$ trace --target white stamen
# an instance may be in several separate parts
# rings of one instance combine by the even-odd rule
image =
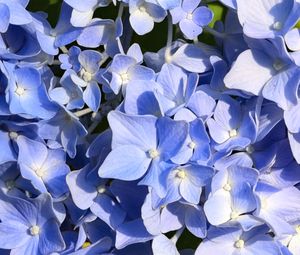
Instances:
[[[188,13],[186,17],[188,20],[192,20],[193,18],[193,14],[192,13]]]
[[[231,191],[231,185],[227,183],[223,186],[223,189],[226,191]]]
[[[153,159],[159,156],[159,152],[155,149],[150,149],[148,152],[149,157]]]
[[[245,243],[244,240],[240,239],[236,241],[234,245],[235,247],[240,249],[243,248]]]
[[[265,198],[263,199],[261,199],[260,203],[261,201],[261,209],[266,209],[267,207],[267,199]]]
[[[141,12],[146,12],[146,8],[144,6],[140,6],[139,9]]]
[[[102,194],[106,192],[106,188],[105,185],[101,185],[97,187],[97,192],[100,194]]]
[[[18,86],[15,91],[16,94],[20,96],[24,95],[24,94],[26,90],[22,87]]]
[[[229,131],[229,135],[231,138],[237,136],[237,130],[235,129],[233,129]]]
[[[278,30],[282,29],[282,23],[278,21],[276,22],[272,25],[272,27],[274,30]]]
[[[84,81],[89,82],[92,80],[93,75],[89,72],[87,71],[83,68],[82,68],[80,72],[80,75]]]
[[[186,177],[186,173],[184,169],[177,169],[176,177],[181,178],[179,179],[184,179]]]
[[[32,226],[29,230],[31,235],[35,236],[39,234],[40,232],[40,227],[36,225]]]
[[[35,171],[36,175],[41,178],[45,175],[45,169],[42,167],[38,168],[36,168]]]
[[[122,80],[122,84],[127,84],[129,81],[129,79],[130,81],[129,76],[127,72],[125,73],[120,74]]]
[[[18,137],[18,133],[17,133],[13,131],[12,131],[10,132],[9,133],[9,137],[14,140],[15,139]]]
[[[252,154],[254,151],[254,150],[253,146],[250,145],[246,147],[246,151],[248,154]]]
[[[232,211],[230,215],[231,219],[235,219],[239,217],[239,213],[235,212],[237,211]]]
[[[188,144],[188,146],[189,148],[194,149],[196,147],[196,143],[192,141]]]

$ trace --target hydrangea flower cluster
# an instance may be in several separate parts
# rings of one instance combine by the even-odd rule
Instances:
[[[219,0],[217,5],[225,10],[223,19],[216,19],[209,0],[62,0],[59,19],[54,26],[49,23],[46,13],[30,11],[29,0],[0,0],[0,254],[23,255],[142,255],[216,255],[300,255],[300,2],[296,0]],[[148,50],[140,39],[152,34],[163,23],[167,29],[167,40],[159,51]],[[117,15],[109,18],[105,14],[111,8]]]

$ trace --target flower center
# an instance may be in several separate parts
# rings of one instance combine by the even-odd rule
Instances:
[[[184,179],[186,177],[186,173],[184,169],[177,169],[176,177],[181,178],[179,179]]]
[[[227,191],[231,191],[231,185],[228,183],[226,183],[223,187],[224,190]]]
[[[159,152],[155,149],[150,149],[148,152],[149,157],[153,159],[159,156]]]
[[[234,245],[235,247],[240,249],[244,247],[245,243],[244,240],[240,239],[236,241]]]
[[[13,131],[11,132],[9,132],[9,137],[14,140],[15,139],[18,137],[18,133],[17,133]]]
[[[26,91],[23,87],[19,86],[18,85],[15,91],[16,94],[20,96],[24,95],[25,91]]]
[[[235,219],[238,218],[239,215],[240,214],[235,211],[232,211],[230,215],[231,219]]]
[[[146,10],[145,6],[140,6],[139,9],[141,12],[146,12]]]
[[[186,19],[191,20],[193,19],[193,14],[192,13],[188,13],[186,17]]]
[[[235,129],[233,129],[229,131],[229,135],[231,138],[237,136],[237,130]]]
[[[40,232],[40,227],[36,225],[32,226],[29,230],[31,235],[34,236],[38,235]]]
[[[188,144],[188,146],[189,148],[194,149],[196,147],[196,143],[192,141]]]
[[[45,169],[42,167],[38,167],[40,168],[36,168],[35,171],[36,175],[41,178],[45,175]]]
[[[89,242],[84,242],[82,246],[83,249],[88,247],[92,244]]]
[[[299,224],[296,228],[296,231],[299,236],[300,234],[300,226]]]
[[[87,82],[90,82],[92,80],[92,76],[93,76],[91,73],[87,71],[83,68],[82,69],[80,72],[80,74],[83,80]]]
[[[261,199],[261,209],[266,209],[267,205],[267,199],[265,198],[263,199]]]
[[[254,150],[253,146],[250,145],[246,147],[246,151],[248,154],[252,154],[254,151]]]
[[[274,30],[278,30],[282,29],[282,23],[278,21],[276,22],[272,25],[272,27]]]
[[[106,188],[105,185],[101,185],[97,187],[97,192],[100,194],[102,194],[106,192]]]
[[[124,73],[120,74],[122,81],[123,84],[125,84],[129,82],[129,77],[128,73]]]

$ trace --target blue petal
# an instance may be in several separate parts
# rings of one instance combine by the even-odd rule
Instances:
[[[257,50],[246,50],[239,55],[236,61],[233,65],[231,69],[224,79],[225,86],[232,89],[239,89],[257,95],[260,93],[263,87],[266,83],[272,76],[274,72],[273,67],[273,63],[271,59],[266,55],[262,52]]]
[[[145,152],[138,148],[133,145],[123,145],[125,146],[120,146],[112,150],[103,163],[99,169],[99,176],[105,178],[112,178],[124,180],[136,180],[143,176],[148,169],[148,168],[152,159],[148,157]]]
[[[117,229],[116,234],[116,243],[115,245],[117,249],[121,249],[131,244],[136,243],[145,242],[152,239],[154,237],[150,234],[149,234],[145,228],[141,219],[138,219],[133,221],[127,222],[123,224]]]
[[[201,207],[199,206],[189,206],[187,209],[185,216],[185,224],[188,230],[194,235],[202,239],[206,237],[207,233],[206,218],[204,213]]]
[[[96,82],[93,82],[89,83],[83,93],[83,98],[85,103],[95,112],[97,112],[100,106],[101,100],[101,92],[99,86]]]
[[[167,255],[180,255],[174,243],[164,235],[163,236],[162,234],[155,237],[152,242],[152,249],[154,253],[154,254]]]
[[[0,32],[3,33],[7,31],[9,25],[10,17],[10,13],[9,9],[6,4],[0,3]]]
[[[157,118],[153,116],[143,116],[127,115],[117,111],[113,111],[108,114],[108,120],[113,133],[112,148],[114,148],[120,145],[133,145],[138,147],[145,151],[145,152],[151,149],[156,149],[157,145],[156,128],[155,126]]]

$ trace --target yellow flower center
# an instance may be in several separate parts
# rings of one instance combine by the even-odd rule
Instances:
[[[159,152],[155,149],[150,149],[148,152],[150,158],[154,159],[155,158],[159,156]]]
[[[32,226],[29,230],[31,235],[35,236],[39,234],[40,232],[40,227],[36,225]]]
[[[240,239],[236,241],[234,245],[235,247],[240,249],[244,247],[245,243],[244,240]]]
[[[24,87],[18,86],[15,91],[16,94],[20,96],[24,95],[25,91],[27,91],[23,88]]]

